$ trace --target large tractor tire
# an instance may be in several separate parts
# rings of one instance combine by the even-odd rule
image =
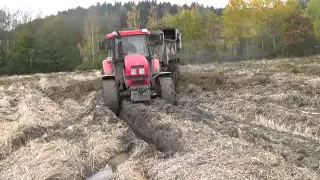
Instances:
[[[170,71],[172,72],[171,76],[175,85],[177,84],[179,79],[180,73],[180,69],[179,65],[175,62],[170,62],[169,67]]]
[[[179,93],[179,89],[180,83],[179,85],[180,75],[180,69],[179,65],[175,62],[171,62],[173,63],[170,63],[169,67],[171,72],[172,72],[171,77],[174,83],[175,87],[177,93]]]
[[[176,95],[175,86],[171,77],[160,77],[159,80],[160,85],[161,89],[161,98],[165,100],[166,101],[171,104],[176,105],[177,101],[176,100]]]
[[[102,83],[102,97],[103,95],[104,104],[112,111],[116,114],[118,114],[119,110],[119,97],[117,89],[116,82],[116,81],[112,79],[110,80],[103,80]]]

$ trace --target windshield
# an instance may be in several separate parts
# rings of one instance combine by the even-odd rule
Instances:
[[[125,54],[125,55],[134,54],[140,54],[145,56],[149,56],[149,54],[147,44],[147,40],[145,35],[137,35],[133,36],[123,36],[122,38],[123,50]],[[116,38],[116,52],[119,52],[118,51],[118,44],[119,40],[120,39]],[[115,53],[117,54],[119,53]]]

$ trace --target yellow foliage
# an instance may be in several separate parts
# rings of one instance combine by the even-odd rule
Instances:
[[[281,29],[286,17],[299,9],[299,5],[297,0],[289,0],[285,3],[280,0],[230,0],[224,11],[223,18],[223,24],[224,28],[222,33],[224,37],[232,43],[239,43],[240,38],[248,38],[255,37],[259,31],[271,31],[272,27],[276,27]]]
[[[140,13],[139,9],[135,6],[133,6],[131,11],[128,11],[127,14],[127,25],[128,27],[126,28],[133,29],[139,28],[140,24],[139,25],[140,19]]]

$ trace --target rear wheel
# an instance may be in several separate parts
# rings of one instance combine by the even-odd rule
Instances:
[[[180,73],[180,69],[179,65],[175,62],[171,62],[169,66],[171,72],[172,72],[171,76],[173,80],[176,90],[178,93],[179,85]]]
[[[165,100],[166,101],[171,104],[176,105],[176,97],[175,86],[171,77],[159,77],[159,81],[161,89],[161,98]]]
[[[103,80],[102,83],[102,93],[104,101],[104,104],[112,111],[117,114],[119,110],[119,97],[117,89],[116,82],[115,80]]]

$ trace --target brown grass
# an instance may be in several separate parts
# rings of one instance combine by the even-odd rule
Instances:
[[[319,66],[320,62],[318,58],[291,60],[287,59],[271,61],[253,61],[230,63],[221,63],[181,67],[182,79],[181,87],[182,91],[179,95],[179,103],[177,107],[168,104],[161,100],[155,100],[151,106],[127,104],[125,112],[127,125],[102,105],[100,91],[99,71],[87,72],[58,73],[23,76],[0,77],[0,154],[0,179],[83,179],[99,169],[109,165],[114,169],[113,179],[268,179],[319,179],[319,164],[320,158],[319,127],[320,113],[319,95],[320,91]]]
[[[10,77],[7,79],[8,83],[0,87],[9,86],[9,88],[2,88],[1,92],[4,98],[0,103],[1,123],[1,132],[0,151],[1,155],[0,170],[0,179],[83,179],[97,169],[105,166],[109,159],[121,152],[126,150],[126,144],[130,142],[134,135],[128,131],[126,126],[117,121],[117,117],[107,109],[102,106],[101,102],[101,97],[96,92],[99,88],[99,77],[96,72],[84,74],[71,74],[57,73],[50,76],[46,75],[34,75],[38,78],[31,78],[27,81],[18,78]]]
[[[170,149],[176,152],[174,156],[165,159],[152,157],[144,162],[149,168],[146,175],[152,179],[319,179],[319,151],[318,134],[319,106],[318,102],[319,78],[312,68],[313,59],[303,65],[311,67],[294,73],[289,71],[290,67],[285,65],[292,63],[288,60],[277,60],[277,61],[229,63],[198,66],[182,66],[182,82],[181,86],[184,91],[179,96],[179,107],[174,107],[161,101],[154,102],[152,106],[135,105],[125,108],[130,109],[129,121],[146,137],[152,137],[151,142],[160,148],[163,143]],[[176,145],[183,144],[178,149],[173,146],[174,141]],[[145,158],[135,158],[139,160]]]
[[[159,141],[152,141],[154,144],[166,142],[170,145],[172,140],[175,140],[178,145],[184,142],[182,152],[178,151],[175,155],[166,159],[153,158],[145,163],[150,167],[147,172],[147,176],[153,179],[215,179],[318,179],[317,175],[309,169],[301,169],[293,164],[287,162],[281,155],[263,148],[242,138],[241,129],[232,129],[220,127],[215,123],[226,121],[225,119],[211,119],[214,117],[206,117],[205,113],[196,112],[186,101],[184,104],[186,108],[180,107],[183,111],[165,104],[160,100],[151,107],[146,107],[145,113],[156,116],[161,116],[155,121],[150,121],[150,118],[139,118],[133,114],[132,119],[138,124],[141,129],[153,129],[165,125],[172,128],[164,129],[157,129],[157,132],[148,131],[144,131],[144,136],[153,137],[157,137]],[[131,107],[139,112],[138,105]],[[237,134],[238,138],[233,138],[233,133]],[[172,146],[172,150],[177,150]],[[180,132],[179,136],[176,132]],[[189,104],[191,105],[196,106],[195,104]],[[207,122],[206,119],[211,122]]]
[[[183,77],[185,82],[198,85],[214,92],[216,98],[213,98],[214,104],[208,102],[212,109],[223,112],[236,118],[245,121],[251,121],[260,124],[264,124],[275,129],[284,129],[307,136],[318,139],[318,133],[320,116],[319,112],[320,108],[320,79],[319,74],[314,74],[312,68],[320,65],[320,59],[312,59],[286,60],[278,60],[262,62],[251,62],[231,63],[212,65],[202,68],[202,70],[209,67],[214,67],[214,70],[202,72],[200,67],[194,68],[184,68]],[[285,72],[288,64],[298,65],[302,65],[310,68],[298,74]],[[212,74],[215,78],[211,79],[209,78],[203,79],[202,73]],[[222,83],[216,83],[216,79],[223,79]]]

